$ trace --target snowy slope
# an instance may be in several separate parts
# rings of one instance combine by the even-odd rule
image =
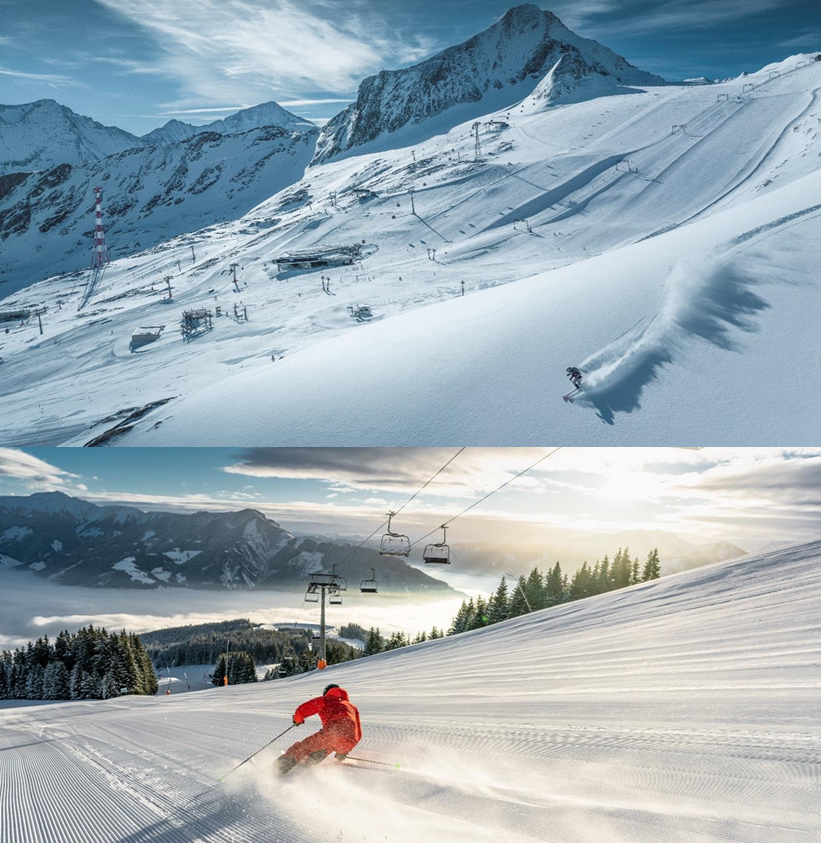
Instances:
[[[671,577],[527,616],[481,631],[433,642],[293,679],[165,697],[48,705],[0,711],[0,837],[8,843],[191,841],[393,841],[562,841],[566,843],[614,843],[650,839],[682,843],[809,843],[818,839],[817,769],[821,751],[817,703],[821,683],[818,605],[821,598],[821,542]],[[278,781],[268,767],[290,740],[313,732],[315,723],[291,733],[221,785],[217,779],[288,726],[293,708],[331,681],[346,686],[362,714],[364,737],[355,754],[390,766],[325,767]]]
[[[19,105],[0,105],[0,176],[10,172],[45,170],[63,163],[76,165],[92,161],[141,145],[139,138],[119,128],[104,126],[90,118],[80,115],[50,99]]]
[[[384,71],[361,82],[356,101],[325,125],[317,142],[316,162],[327,161],[348,152],[376,151],[416,142],[465,121],[514,104],[538,85],[540,100],[552,102],[594,79],[611,94],[621,86],[663,84],[664,79],[631,66],[625,59],[592,40],[581,38],[566,27],[555,15],[530,3],[511,8],[487,30],[412,67],[394,71]]]
[[[104,186],[104,223],[108,247],[115,256],[123,256],[215,222],[238,218],[264,199],[300,178],[312,154],[316,131],[290,131],[273,125],[228,135],[204,131],[178,143],[137,148],[82,165],[61,164],[48,172],[6,176],[6,185],[0,180],[0,240],[4,258],[0,271],[0,296],[9,294],[31,282],[57,272],[72,271],[89,266],[93,233],[94,186]]]
[[[1,308],[47,305],[42,339],[34,319],[0,334],[0,398],[14,396],[0,420],[0,440],[7,444],[85,444],[124,420],[114,444],[344,445],[521,444],[663,444],[704,441],[714,444],[809,444],[816,439],[821,394],[800,387],[821,365],[816,349],[819,250],[821,63],[800,55],[737,80],[710,86],[663,86],[535,108],[529,100],[497,114],[509,127],[482,126],[480,162],[474,162],[470,122],[414,146],[312,166],[300,181],[267,200],[240,220],[184,236],[110,265],[101,279],[56,277],[3,301]],[[330,244],[362,244],[364,258],[352,268],[279,273],[273,259],[285,252]],[[222,309],[212,331],[187,344],[174,329],[184,308],[204,306]],[[593,390],[573,407],[562,403],[567,365],[582,365]],[[160,340],[131,355],[128,342],[135,327],[167,324]],[[345,308],[356,302],[372,306],[371,324],[352,320]],[[174,301],[162,299],[162,278],[173,274]],[[248,308],[248,321],[234,319],[234,304]],[[239,291],[233,286],[229,266],[239,263]]]

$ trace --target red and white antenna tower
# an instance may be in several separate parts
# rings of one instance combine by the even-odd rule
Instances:
[[[108,254],[105,243],[105,239],[102,224],[102,189],[99,187],[95,187],[95,215],[96,215],[93,251],[91,264],[92,268],[100,268],[109,262]]]

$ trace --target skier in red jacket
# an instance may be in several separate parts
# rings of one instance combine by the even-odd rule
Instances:
[[[324,760],[330,752],[334,752],[336,759],[341,760],[357,745],[362,736],[359,713],[356,707],[350,703],[347,692],[335,684],[329,684],[324,690],[322,696],[309,700],[298,707],[293,717],[294,725],[300,725],[309,717],[315,714],[319,714],[323,729],[290,747],[277,761],[279,773],[286,773],[298,764],[317,764]]]

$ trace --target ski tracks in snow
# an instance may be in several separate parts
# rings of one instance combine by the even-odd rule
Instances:
[[[757,330],[756,316],[770,306],[753,290],[754,280],[743,274],[737,263],[726,255],[691,263],[682,263],[673,268],[669,278],[667,296],[663,307],[648,324],[635,327],[585,360],[580,367],[585,374],[583,393],[575,399],[575,403],[592,405],[605,422],[613,425],[616,413],[628,413],[639,409],[641,396],[647,386],[657,380],[662,369],[681,357],[689,340],[700,339],[725,350],[739,351],[741,347],[735,336],[737,331],[750,333]]]

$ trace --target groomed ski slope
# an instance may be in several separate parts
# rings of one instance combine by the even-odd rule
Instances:
[[[147,843],[297,841],[560,841],[566,843],[661,841],[668,843],[807,843],[818,840],[821,746],[818,700],[821,683],[821,541],[686,573],[516,619],[485,630],[424,644],[299,678],[160,698],[57,704],[10,710],[0,714],[0,838],[6,843]],[[287,726],[294,707],[332,681],[346,686],[361,711],[365,734],[356,755],[401,766],[323,767],[275,780],[268,769],[277,752],[271,749],[220,785],[217,779]]]
[[[817,335],[821,135],[821,62],[798,56],[724,84],[580,91],[579,100],[546,107],[529,101],[494,115],[508,127],[481,132],[482,160],[475,163],[470,123],[410,146],[323,163],[236,222],[201,230],[110,264],[101,277],[67,276],[43,281],[2,302],[2,307],[47,305],[42,338],[35,320],[0,333],[1,440],[7,445],[86,444],[120,424],[112,445],[331,445],[542,444],[552,438],[571,444],[669,444],[671,437],[737,445],[811,441],[821,406],[819,391],[802,388],[818,372]],[[285,252],[329,245],[362,245],[365,256],[355,267],[279,272],[274,260]],[[221,308],[212,330],[185,343],[177,330],[183,309]],[[562,404],[567,365],[582,365],[596,389],[574,408]],[[161,339],[130,353],[129,340],[136,327],[165,324]],[[370,305],[375,319],[357,323],[346,311],[354,303]],[[710,299],[709,325],[692,317]],[[164,298],[164,277],[171,276],[174,300]],[[232,282],[231,263],[239,263],[237,289]]]

